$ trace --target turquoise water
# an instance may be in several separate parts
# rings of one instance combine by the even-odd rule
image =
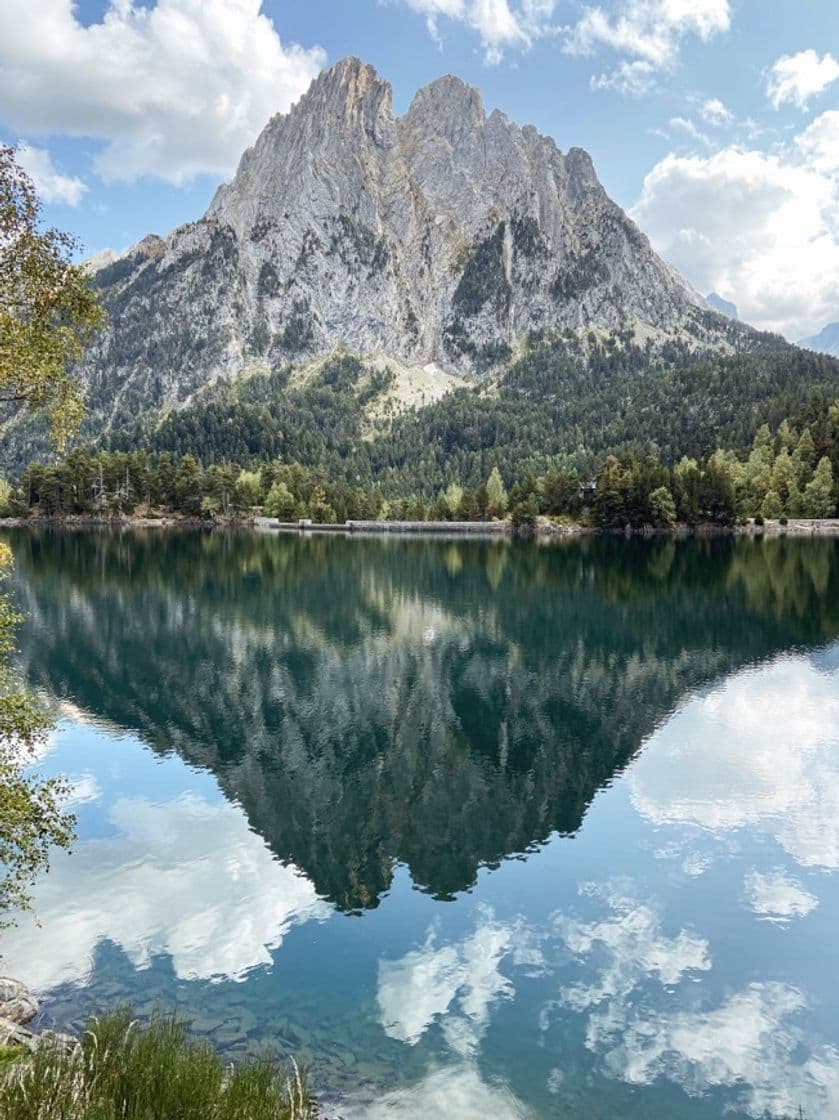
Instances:
[[[129,999],[140,1013],[174,1005],[231,1057],[273,1046],[305,1060],[323,1097],[347,1118],[486,1117],[661,1118],[839,1116],[839,552],[833,541],[592,539],[547,544],[178,534],[20,533],[6,535],[17,553],[15,596],[30,619],[21,634],[20,666],[55,709],[59,722],[37,765],[72,778],[80,841],[36,887],[37,926],[27,921],[0,940],[4,969],[38,988],[48,1017],[64,1027],[109,1003]]]

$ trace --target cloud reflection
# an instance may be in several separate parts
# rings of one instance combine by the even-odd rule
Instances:
[[[533,1114],[501,1083],[493,1084],[484,1080],[473,1064],[464,1063],[430,1072],[416,1085],[387,1094],[363,1112],[364,1120],[427,1120],[434,1117],[450,1117],[463,1120],[525,1120]]]
[[[272,962],[271,953],[293,925],[329,916],[330,907],[318,898],[311,883],[294,868],[278,864],[263,841],[251,831],[240,808],[222,801],[214,805],[191,793],[162,804],[139,798],[123,798],[115,802],[108,816],[118,835],[86,841],[71,856],[56,855],[51,872],[37,885],[34,903],[41,929],[29,918],[3,936],[3,968],[12,975],[23,975],[34,989],[44,991],[65,982],[83,984],[90,978],[96,946],[105,939],[119,945],[137,969],[147,967],[156,955],[167,954],[179,979],[241,979],[249,969]]]
[[[747,826],[769,833],[801,866],[839,869],[839,673],[802,656],[785,658],[769,665],[736,674],[706,694],[694,698],[650,738],[628,775],[630,795],[639,813],[655,824],[695,824],[718,834]]]
[[[383,1028],[390,1037],[414,1046],[434,1021],[440,1021],[447,1042],[455,1052],[466,1055],[474,1052],[488,1024],[491,1005],[501,998],[512,998],[514,991],[512,981],[500,971],[501,960],[510,955],[516,963],[538,964],[540,958],[520,920],[513,923],[496,922],[490,909],[483,909],[473,934],[456,943],[437,948],[435,931],[430,929],[424,945],[395,960],[380,960],[377,996]]]
[[[805,993],[787,982],[756,982],[725,996],[715,1007],[696,1009],[683,1004],[707,999],[700,990],[680,998],[681,1009],[670,1011],[662,990],[691,979],[711,968],[707,942],[683,929],[674,936],[664,935],[659,918],[648,904],[636,902],[615,887],[586,888],[585,893],[606,901],[610,914],[601,920],[586,922],[557,915],[555,927],[588,979],[565,986],[558,999],[542,1008],[542,1028],[548,1031],[555,1008],[564,1007],[586,1015],[585,1046],[602,1058],[604,1072],[631,1085],[646,1086],[664,1076],[695,1097],[716,1089],[725,1089],[736,1095],[737,1107],[752,1117],[792,1117],[801,1105],[807,1116],[839,1116],[839,1053],[831,1046],[810,1047],[802,1015],[809,1007]],[[790,892],[797,884],[782,877],[765,876],[759,886],[784,889],[770,903],[777,907],[803,905],[803,898]]]
[[[746,875],[744,883],[747,901],[755,914],[762,918],[781,922],[796,917],[804,917],[818,906],[818,899],[795,880],[790,877],[781,869],[763,873],[753,869]]]

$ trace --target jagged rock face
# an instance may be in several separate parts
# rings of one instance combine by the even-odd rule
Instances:
[[[148,237],[130,254],[95,273],[111,315],[111,327],[86,363],[91,408],[109,425],[136,416],[137,408],[180,403],[213,378],[257,365],[296,361],[344,345],[362,354],[377,351],[411,364],[436,363],[443,368],[480,375],[500,366],[518,342],[532,330],[594,327],[676,333],[706,305],[652,250],[646,238],[604,192],[587,153],[575,147],[563,156],[551,139],[511,123],[499,110],[486,117],[478,91],[449,76],[419,91],[405,116],[394,116],[390,88],[369,66],[348,58],[320,76],[288,114],[273,118],[242,160],[233,182],[219,189],[205,217],[162,238]]]

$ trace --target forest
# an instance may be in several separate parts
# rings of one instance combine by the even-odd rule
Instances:
[[[0,480],[0,516],[55,516],[94,515],[109,517],[171,513],[207,520],[247,517],[256,509],[287,522],[305,517],[324,524],[349,520],[485,520],[510,516],[515,526],[527,527],[539,517],[568,518],[603,527],[713,523],[727,526],[747,519],[824,518],[836,515],[839,472],[839,404],[815,399],[793,416],[785,418],[773,430],[762,424],[745,453],[722,447],[700,457],[683,456],[671,466],[651,448],[606,455],[593,477],[568,464],[513,476],[494,466],[476,486],[470,472],[431,493],[409,469],[397,475],[403,490],[366,477],[350,481],[344,472],[277,458],[264,462],[226,460],[204,464],[193,452],[101,451],[76,447],[56,464],[31,463],[15,486]]]

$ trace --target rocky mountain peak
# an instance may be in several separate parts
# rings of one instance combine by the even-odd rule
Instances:
[[[444,75],[419,90],[414,97],[404,119],[405,131],[410,132],[431,129],[438,135],[453,140],[467,132],[481,130],[486,120],[481,92],[453,75]]]
[[[393,127],[392,88],[390,83],[380,78],[373,67],[354,57],[347,57],[328,70],[324,71],[315,79],[307,92],[293,108],[290,115],[298,124],[315,123],[329,132],[340,131],[347,136],[354,136],[360,130],[385,145],[393,140]]]
[[[551,138],[512,122],[497,108],[487,117],[479,91],[449,74],[418,91],[405,115],[394,117],[390,84],[358,58],[346,58],[318,76],[289,112],[274,117],[242,157],[234,179],[219,189],[204,218],[96,273],[111,313],[111,329],[91,356],[88,376],[106,397],[111,380],[123,387],[121,401],[151,395],[160,406],[173,407],[221,374],[233,375],[247,368],[301,363],[340,347],[479,378],[502,366],[533,332],[612,331],[652,340],[689,339],[691,345],[715,345],[726,333],[699,295],[656,255],[639,229],[605,193],[588,152],[576,146],[563,155]]]

